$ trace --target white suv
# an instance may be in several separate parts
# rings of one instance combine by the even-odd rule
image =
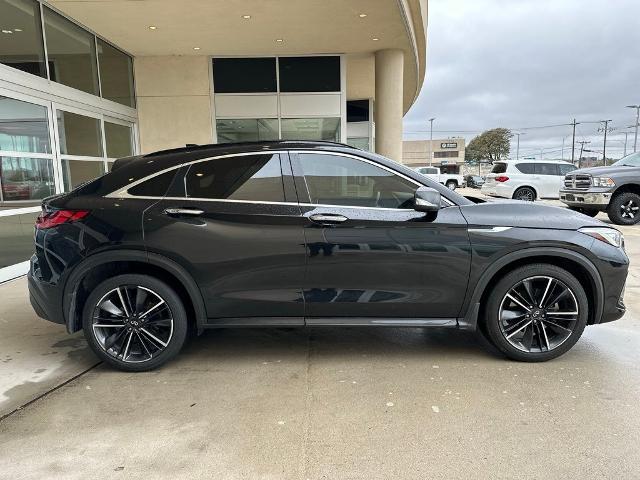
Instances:
[[[542,198],[559,199],[559,189],[563,186],[564,175],[576,169],[574,165],[565,161],[555,160],[533,161],[515,160],[513,161],[499,161],[494,163],[491,172],[486,177],[485,183],[480,190],[486,195],[530,201]]]

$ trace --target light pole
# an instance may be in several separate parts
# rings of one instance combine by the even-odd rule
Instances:
[[[640,105],[628,105],[627,108],[635,108],[636,110],[635,132],[634,137],[634,148],[633,150],[635,154],[637,147],[638,132],[638,128],[640,121]]]
[[[430,132],[429,153],[429,166],[432,166],[433,160],[433,146],[432,141],[433,143],[433,122],[435,119],[435,117],[433,117],[429,119],[430,125]]]
[[[520,159],[519,158],[519,151],[520,135],[524,135],[527,133],[525,132],[518,132],[514,134],[517,136],[517,143],[516,156],[516,160]]]

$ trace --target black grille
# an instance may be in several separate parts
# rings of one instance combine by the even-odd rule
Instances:
[[[577,174],[575,175],[569,174],[565,176],[564,183],[564,187],[572,189],[588,189],[591,185],[591,176],[587,174]]]

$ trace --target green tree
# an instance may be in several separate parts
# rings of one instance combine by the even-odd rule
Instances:
[[[510,138],[513,136],[509,129],[503,128],[495,128],[484,132],[471,140],[465,150],[465,161],[483,161],[494,162],[508,157],[510,150]]]

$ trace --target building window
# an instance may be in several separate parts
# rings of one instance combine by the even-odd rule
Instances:
[[[346,102],[347,110],[347,122],[368,122],[370,118],[369,111],[369,100],[352,100]]]
[[[314,57],[279,57],[279,70],[280,92],[340,92],[341,88],[340,73],[340,56],[316,56]]]
[[[130,156],[134,154],[132,128],[133,127],[105,121],[104,125],[106,148],[106,156],[109,158],[118,158]]]
[[[96,160],[80,160],[62,159],[62,167],[64,187],[64,191],[69,191],[84,183],[102,175],[105,171],[104,162]]]
[[[348,145],[358,149],[366,151],[370,151],[369,137],[351,137],[347,139],[347,143]]]
[[[60,151],[62,155],[87,156],[102,157],[103,153],[99,119],[78,114],[66,111],[58,110],[57,114],[58,128],[60,144]]]
[[[276,58],[213,58],[214,86],[215,93],[248,93],[271,92],[275,93],[277,90],[276,63]]]
[[[460,155],[458,151],[435,151],[434,154],[434,158],[456,158]]]
[[[102,97],[130,107],[135,108],[135,99],[133,79],[133,59],[101,39],[97,39],[97,49]]]
[[[11,32],[3,34],[0,43],[0,63],[4,64],[31,74],[46,78],[46,69],[41,27],[39,3],[33,0],[0,0],[0,16],[3,32]]]
[[[10,152],[21,152],[51,154],[50,136],[48,125],[48,116],[46,107],[6,97],[0,95],[0,150]]]
[[[281,135],[283,140],[311,140],[309,141],[319,140],[340,142],[340,118],[293,118],[291,119],[281,119]]]
[[[0,156],[0,173],[2,192],[2,201],[22,201],[42,199],[55,193],[55,188],[53,166],[53,160],[45,158],[15,157],[10,157]]]
[[[55,12],[45,7],[43,13],[50,79],[57,82],[95,95],[99,95],[95,42],[95,37],[87,31]]]
[[[216,125],[217,137],[219,143],[243,142],[248,141],[259,141],[276,140],[279,138],[278,127],[278,119],[216,119]]]

